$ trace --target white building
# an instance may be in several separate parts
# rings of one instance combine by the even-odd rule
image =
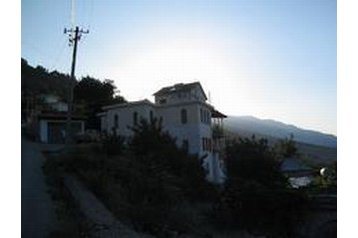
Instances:
[[[197,154],[201,157],[206,156],[203,165],[207,172],[207,179],[216,183],[222,183],[225,178],[223,169],[222,154],[224,143],[222,131],[222,120],[226,116],[215,110],[214,107],[206,102],[207,98],[199,82],[185,84],[177,84],[173,86],[163,88],[154,93],[155,99],[155,103],[145,100],[107,106],[103,107],[103,112],[99,114],[101,121],[101,128],[103,132],[111,133],[115,130],[117,134],[130,139],[133,133],[130,127],[138,123],[140,119],[144,119],[148,120],[155,117],[162,120],[163,129],[169,132],[172,136],[176,138],[176,142],[179,147],[186,147],[191,154]]]

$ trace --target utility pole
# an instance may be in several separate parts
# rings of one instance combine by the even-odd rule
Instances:
[[[70,47],[73,43],[73,53],[72,57],[71,74],[71,79],[69,87],[68,98],[68,109],[67,114],[66,129],[65,140],[66,144],[70,144],[73,142],[71,125],[72,123],[73,101],[73,90],[75,86],[76,79],[75,78],[75,70],[76,62],[77,48],[77,44],[80,39],[82,34],[87,34],[90,32],[88,31],[80,30],[78,26],[77,25],[75,29],[66,29],[65,27],[64,34],[70,33],[69,34],[69,43]],[[74,32],[74,37],[73,35]]]

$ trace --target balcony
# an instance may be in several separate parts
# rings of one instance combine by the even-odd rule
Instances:
[[[223,138],[224,136],[224,131],[222,127],[218,125],[213,125],[212,128],[212,136],[214,140],[217,139]]]

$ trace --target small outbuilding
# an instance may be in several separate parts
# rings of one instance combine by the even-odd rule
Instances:
[[[62,113],[59,112],[55,113],[50,113],[42,114],[38,115],[38,126],[39,136],[40,142],[45,143],[57,144],[61,144],[65,142],[66,132],[67,113]],[[75,135],[79,134],[83,134],[85,129],[84,116],[79,116],[73,115],[71,119],[71,126],[72,134]]]

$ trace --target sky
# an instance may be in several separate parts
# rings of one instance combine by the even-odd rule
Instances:
[[[316,130],[336,135],[337,131],[337,26],[336,1],[332,0],[172,0],[161,1],[145,0],[21,0],[21,56],[34,66],[41,65],[50,70],[56,70],[66,73],[70,73],[72,49],[68,45],[68,35],[64,34],[63,30],[77,25],[91,32],[82,36],[78,49],[76,76],[78,78],[88,75],[101,79],[112,79],[124,97],[128,100],[153,99],[152,94],[163,87],[179,83],[200,81],[212,104],[219,110],[228,115],[250,115],[265,119],[273,119],[308,129]]]

